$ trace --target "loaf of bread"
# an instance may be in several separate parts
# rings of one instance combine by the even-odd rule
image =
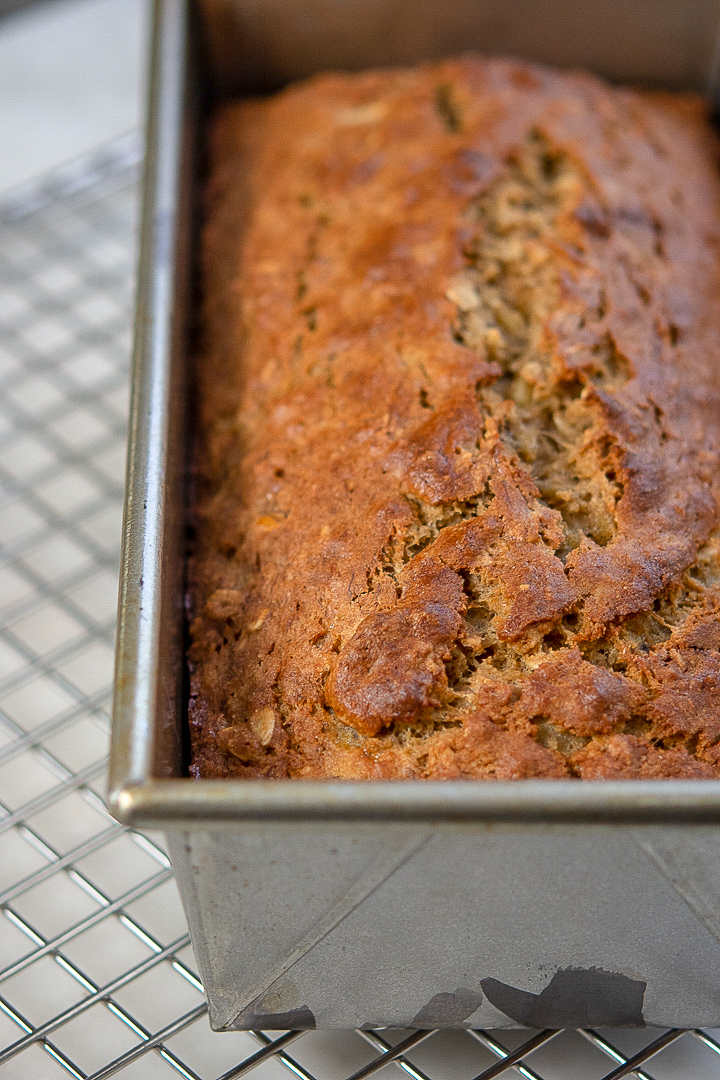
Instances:
[[[614,89],[592,76],[510,61],[469,58],[410,69],[317,77],[266,100],[226,104],[214,119],[203,247],[203,318],[195,375],[196,423],[189,583],[192,776],[470,779],[720,777],[720,191],[716,142],[700,98]]]

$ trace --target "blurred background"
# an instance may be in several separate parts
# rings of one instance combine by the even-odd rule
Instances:
[[[0,194],[23,184],[59,164],[92,150],[119,134],[136,128],[141,124],[150,6],[147,0],[0,0]]]

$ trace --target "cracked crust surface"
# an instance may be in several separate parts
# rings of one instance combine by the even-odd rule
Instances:
[[[511,61],[464,59],[407,70],[320,76],[265,101],[228,104],[215,117],[203,249],[203,345],[198,361],[192,552],[189,577],[192,775],[375,778],[720,777],[720,308],[720,189],[715,142],[700,99],[613,89],[594,78]]]

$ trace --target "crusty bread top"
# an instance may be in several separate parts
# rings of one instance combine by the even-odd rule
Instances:
[[[194,544],[190,567],[192,772],[196,775],[343,777],[720,776],[720,579],[718,517],[720,470],[720,196],[715,143],[700,99],[610,88],[595,78],[511,61],[466,58],[414,69],[316,77],[266,101],[229,104],[215,116],[203,251],[203,344],[197,362],[197,437],[194,460]]]

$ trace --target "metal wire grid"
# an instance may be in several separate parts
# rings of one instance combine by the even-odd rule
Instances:
[[[229,1080],[257,1068],[262,1078],[292,1074],[300,1080],[367,1076],[389,1065],[415,1080],[516,1075],[535,1080],[588,1077],[720,1078],[720,1041],[710,1032],[405,1032],[386,1031],[211,1034],[163,839],[120,827],[103,805],[122,489],[139,141],[130,136],[0,203],[0,537],[0,610],[0,988],[0,1064],[3,1079],[135,1077]]]

